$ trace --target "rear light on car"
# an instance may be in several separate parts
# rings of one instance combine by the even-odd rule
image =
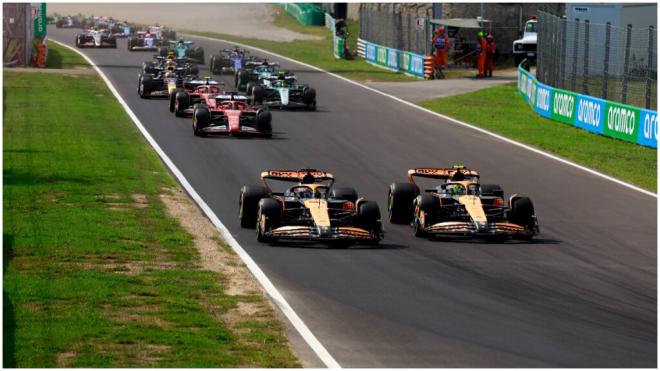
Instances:
[[[504,205],[504,200],[502,198],[498,198],[494,200],[493,204],[494,206],[503,207]]]
[[[349,201],[342,203],[342,209],[345,210],[350,211],[354,210],[355,206],[353,202]]]

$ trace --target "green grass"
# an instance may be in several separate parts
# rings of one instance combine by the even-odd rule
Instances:
[[[350,79],[358,81],[418,81],[420,79],[394,72],[368,64],[363,59],[358,57],[353,60],[335,59],[333,53],[333,40],[330,30],[322,26],[305,26],[300,24],[280,7],[276,6],[277,13],[273,23],[277,26],[289,29],[293,31],[309,35],[324,37],[320,40],[297,40],[290,42],[277,42],[210,32],[202,32],[186,30],[181,30],[186,33],[237,42],[260,48],[319,67],[330,72],[336,73]],[[359,31],[359,22],[349,21],[348,24],[350,36],[348,41],[350,50],[355,50]]]
[[[540,117],[533,111],[518,93],[514,84],[508,84],[461,95],[424,101],[420,105],[439,113],[447,115],[544,150],[655,192],[657,191],[657,150],[594,134],[565,124]]]
[[[54,42],[48,42],[48,51],[46,68],[53,68],[57,69],[68,68],[90,68],[86,61],[78,54]]]
[[[3,343],[4,367],[40,368],[45,367],[300,367],[289,350],[282,325],[271,311],[268,320],[237,332],[217,318],[240,303],[264,300],[261,296],[229,296],[224,293],[227,277],[200,269],[200,260],[191,238],[174,219],[167,215],[159,195],[177,185],[97,75],[22,73],[4,72],[5,108],[4,112],[3,225]],[[139,194],[147,198],[142,207],[133,199]]]

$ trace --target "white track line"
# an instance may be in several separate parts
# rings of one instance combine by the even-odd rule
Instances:
[[[76,49],[53,39],[48,39],[71,50],[82,56],[98,73],[140,131],[188,193],[220,232],[223,237],[232,248],[240,257],[271,298],[292,324],[315,353],[328,368],[342,368],[339,364],[331,355],[292,308],[257,264],[234,238],[230,232],[195,190],[185,177],[149,133],[118,92],[107,77],[91,59]]]
[[[189,35],[185,34],[183,35],[223,42],[248,48],[272,55],[282,59],[290,61],[327,74],[355,85],[387,97],[409,106],[415,108],[459,125],[475,130],[503,141],[565,164],[631,189],[652,197],[657,198],[657,194],[610,176],[589,168],[522,143],[478,127],[439,113],[430,110],[413,103],[371,87],[349,79],[340,75],[333,73],[312,65],[302,62],[256,47],[227,40],[196,35]]]

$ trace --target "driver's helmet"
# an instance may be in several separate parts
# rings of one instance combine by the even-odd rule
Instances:
[[[452,176],[451,180],[456,181],[461,181],[465,180],[465,176],[460,170],[456,170],[454,174]]]
[[[184,39],[182,38],[180,39],[179,39],[178,43],[179,45],[183,45],[184,43]]]
[[[285,73],[283,72],[279,72],[277,76],[277,79],[280,80],[285,80]]]
[[[446,186],[447,193],[448,193],[453,196],[456,195],[464,195],[466,190],[465,191],[465,187],[461,184],[450,184]]]
[[[306,199],[313,198],[314,195],[312,190],[310,188],[306,187],[300,187],[296,189],[295,192],[298,197],[302,199]]]

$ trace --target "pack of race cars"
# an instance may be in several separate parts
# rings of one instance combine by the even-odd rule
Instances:
[[[278,63],[252,56],[247,50],[236,47],[221,50],[209,58],[209,69],[212,74],[234,74],[234,90],[226,89],[225,84],[208,77],[199,78],[199,64],[204,64],[204,50],[185,40],[176,40],[176,34],[162,27],[152,26],[133,33],[128,40],[129,51],[159,51],[151,60],[143,62],[138,78],[138,93],[141,98],[167,98],[169,111],[177,117],[190,119],[194,136],[226,135],[270,138],[273,133],[271,107],[316,110],[316,90],[308,85],[299,82],[295,74],[281,69]],[[275,244],[281,241],[302,241],[327,244],[331,247],[344,248],[354,244],[376,245],[384,238],[384,230],[378,203],[359,197],[355,188],[333,187],[336,178],[331,173],[314,169],[295,170],[269,170],[261,172],[262,185],[241,187],[238,212],[241,227],[255,229],[257,240],[263,243]],[[416,237],[435,239],[452,239],[475,238],[493,242],[503,242],[507,240],[530,240],[539,233],[539,226],[532,201],[527,197],[514,194],[506,198],[500,185],[481,184],[479,172],[459,165],[446,168],[414,168],[407,171],[408,182],[391,183],[387,195],[387,218],[390,223],[409,225]],[[76,46],[81,47],[116,47],[116,34],[103,30],[89,30],[76,36]],[[291,184],[282,190],[273,190],[271,182]],[[428,187],[419,183],[430,180],[435,183]]]
[[[159,55],[154,55],[152,61],[145,61],[138,76],[138,94],[144,99],[159,97],[168,98],[170,111],[178,117],[191,118],[193,135],[201,137],[213,135],[253,136],[267,138],[272,136],[272,116],[270,108],[303,108],[309,110],[316,110],[316,90],[305,84],[299,83],[295,75],[290,72],[281,70],[279,64],[251,56],[248,51],[237,47],[221,50],[219,54],[212,55],[209,60],[209,69],[214,74],[234,74],[235,90],[226,90],[224,84],[209,77],[200,78],[198,65],[203,59],[203,49],[196,47],[189,41],[169,42],[166,50],[161,47]],[[159,38],[139,44],[148,46],[162,45]],[[135,35],[135,40],[146,39],[146,32]],[[150,50],[146,47],[133,50]]]

